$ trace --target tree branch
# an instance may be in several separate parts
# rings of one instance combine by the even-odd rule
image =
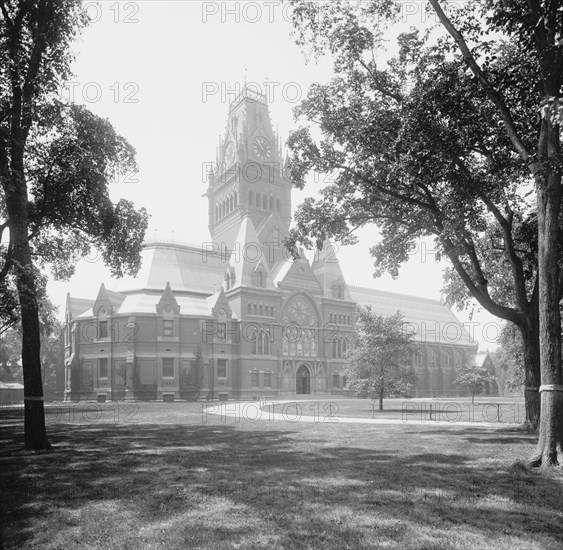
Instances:
[[[442,9],[438,0],[428,0],[431,4],[442,24],[453,38],[460,50],[466,63],[478,80],[489,98],[498,109],[509,138],[517,152],[524,161],[528,161],[530,156],[525,146],[520,137],[510,111],[499,93],[491,84],[476,61],[461,33],[455,27]]]

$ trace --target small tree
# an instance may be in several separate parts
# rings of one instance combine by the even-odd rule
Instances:
[[[383,398],[396,394],[405,394],[413,388],[416,382],[415,373],[403,366],[409,359],[411,351],[412,334],[404,330],[404,323],[402,314],[398,311],[394,316],[386,317],[373,313],[370,306],[358,308],[357,317],[357,338],[354,346],[347,355],[347,362],[346,375],[348,379],[347,387],[368,395],[373,400],[379,399],[379,410],[383,410]]]
[[[488,383],[494,382],[494,379],[485,368],[474,366],[462,366],[458,371],[455,379],[453,383],[467,390],[471,393],[473,404],[475,395],[479,395],[485,391]]]

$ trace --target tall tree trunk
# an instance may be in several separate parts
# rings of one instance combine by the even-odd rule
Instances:
[[[22,331],[22,359],[24,386],[24,402],[25,414],[24,418],[25,448],[32,450],[43,450],[51,448],[46,432],[41,371],[40,348],[40,327],[35,278],[28,237],[28,200],[23,168],[23,158],[12,160],[12,179],[5,187],[6,205],[10,222],[10,238],[13,244],[14,267],[20,306]]]
[[[559,126],[553,124],[549,116],[544,115],[540,137],[539,156],[547,175],[539,174],[536,178],[536,186],[538,221],[539,312],[541,372],[541,407],[539,439],[535,454],[530,461],[531,466],[550,466],[563,463],[563,372],[561,362],[561,321],[559,305],[559,217],[561,202],[561,176],[556,166],[546,167],[548,162],[560,159],[559,138]]]
[[[379,395],[379,411],[383,411],[383,391],[381,391]]]
[[[528,317],[529,323],[528,327],[520,327],[523,344],[524,368],[525,389],[524,393],[525,401],[525,418],[523,426],[526,430],[534,431],[538,431],[540,416],[540,395],[539,390],[541,378],[540,363],[539,328],[538,324],[539,320],[536,314],[531,313]]]

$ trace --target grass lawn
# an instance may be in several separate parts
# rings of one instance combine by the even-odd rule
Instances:
[[[88,404],[48,408],[48,430],[57,451],[33,455],[22,450],[22,427],[20,411],[1,410],[2,541],[4,548],[79,549],[189,549],[193,548],[344,549],[376,548],[408,550],[453,549],[560,550],[563,546],[563,471],[529,471],[514,462],[530,457],[536,438],[507,427],[463,427],[453,424],[381,425],[239,420],[204,414],[200,403]]]
[[[394,419],[400,420],[407,423],[411,421],[434,422],[440,424],[444,424],[460,422],[521,424],[525,419],[525,410],[524,401],[509,398],[481,397],[477,396],[473,404],[470,398],[404,399],[384,399],[383,411],[378,411],[379,403],[368,399],[332,399],[296,401],[300,406],[299,410],[303,416],[314,416],[328,421],[331,417],[348,417]]]

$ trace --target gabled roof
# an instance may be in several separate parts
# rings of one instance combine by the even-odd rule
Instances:
[[[207,298],[206,299],[211,314],[215,317],[217,317],[219,311],[223,309],[229,319],[233,317],[233,313],[230,307],[225,294],[223,287],[220,287],[218,291],[215,292],[215,294]]]
[[[322,294],[322,289],[309,263],[302,252],[297,260],[293,261],[289,260],[283,260],[274,265],[272,269],[272,276],[275,287],[286,285],[291,288],[305,290],[314,294]]]
[[[68,294],[67,292],[66,309],[67,314],[70,313],[70,319],[73,319],[92,308],[95,302],[95,300],[72,297],[69,292]]]
[[[242,220],[236,240],[237,245],[230,256],[227,269],[229,274],[234,272],[235,278],[234,283],[229,288],[247,287],[251,287],[255,286],[256,274],[261,269],[265,277],[265,288],[270,289],[274,289],[274,284],[270,275],[270,271],[250,215],[246,213]]]
[[[483,366],[488,357],[489,358],[494,362],[492,357],[490,353],[488,351],[484,352],[480,352],[470,357],[468,362],[470,366],[472,366],[483,367]]]
[[[402,312],[405,320],[409,325],[407,329],[413,333],[415,341],[433,344],[453,345],[477,347],[477,343],[471,339],[470,334],[449,308],[438,300],[382,291],[361,287],[349,286],[351,296],[358,304],[363,306],[370,305],[375,313],[386,316],[394,315],[398,310]]]
[[[104,283],[102,283],[99,290],[98,295],[95,302],[93,306],[94,313],[97,313],[98,309],[103,305],[108,306],[110,310],[114,312],[118,310],[125,298],[125,295],[114,291],[106,290]]]
[[[342,272],[332,243],[326,240],[321,251],[315,251],[314,259],[311,266],[325,297],[330,298],[338,298],[337,289],[340,284],[342,291],[342,300],[352,301],[351,295]]]
[[[178,303],[172,290],[169,282],[168,281],[164,290],[156,307],[156,312],[161,314],[166,307],[169,306],[177,316],[180,312],[180,307]]]

